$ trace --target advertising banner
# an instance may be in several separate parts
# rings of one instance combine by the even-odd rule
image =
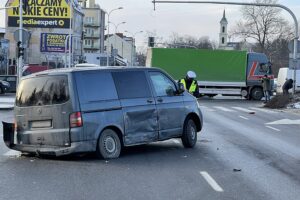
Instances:
[[[52,52],[61,53],[65,53],[65,45],[65,41],[68,35],[68,34],[49,33],[41,33],[40,51],[43,52]],[[68,41],[67,43],[67,48],[68,46]],[[67,50],[66,52],[68,52],[68,48]]]
[[[28,0],[28,8],[23,10],[23,27],[48,28],[69,28],[70,24],[70,7],[67,0]],[[19,7],[7,10],[8,16],[8,27],[19,27]],[[19,0],[10,0],[12,1],[10,6],[19,6]]]

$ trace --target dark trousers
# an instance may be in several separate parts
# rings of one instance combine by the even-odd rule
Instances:
[[[283,89],[283,95],[288,95],[289,94],[288,89]]]

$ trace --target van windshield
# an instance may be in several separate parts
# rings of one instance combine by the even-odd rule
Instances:
[[[61,104],[66,102],[69,100],[69,96],[68,81],[67,76],[45,76],[43,77],[39,77],[22,80],[18,89],[16,97],[16,105],[21,107],[30,106],[37,106],[57,104]]]

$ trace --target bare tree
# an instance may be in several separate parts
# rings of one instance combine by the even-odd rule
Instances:
[[[175,48],[185,48],[204,49],[213,49],[215,46],[214,42],[211,41],[208,36],[204,36],[197,39],[197,38],[188,35],[182,36],[176,33],[173,33],[170,37],[170,39],[169,40],[164,42],[166,47]]]
[[[280,9],[272,7],[243,6],[241,11],[243,15],[243,19],[238,23],[233,32],[236,35],[242,36],[244,38],[251,38],[257,43],[258,51],[263,52],[268,54],[268,51],[272,44],[274,40],[287,39],[292,36],[292,30],[285,19],[281,15]],[[253,2],[260,3],[264,3],[273,4],[277,3],[277,0],[256,0]]]

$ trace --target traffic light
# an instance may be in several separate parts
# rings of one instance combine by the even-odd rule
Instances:
[[[18,52],[17,56],[18,58],[22,56],[24,56],[24,52],[25,48],[21,47],[21,44],[20,40],[17,44],[17,48]]]
[[[155,38],[153,37],[148,37],[148,47],[154,47],[155,45]]]

